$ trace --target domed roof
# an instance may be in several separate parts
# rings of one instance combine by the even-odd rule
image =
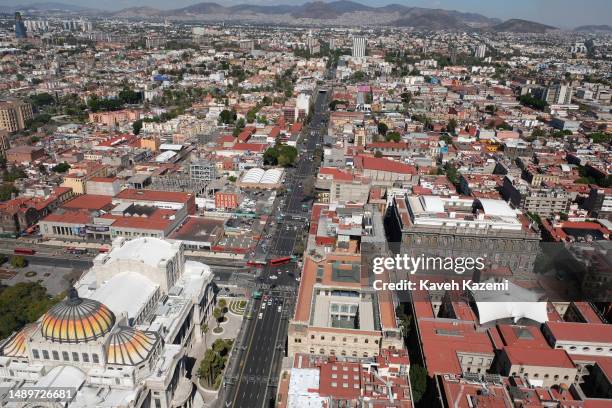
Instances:
[[[56,342],[66,342],[70,343],[85,342],[97,339],[110,332],[115,322],[115,316],[106,306],[99,302],[91,299],[80,298],[75,288],[71,288],[68,299],[54,306],[43,316],[41,328],[41,332],[45,339]]]
[[[31,324],[24,327],[17,333],[13,337],[8,340],[2,348],[2,355],[12,357],[27,357],[26,345],[26,341],[29,335],[35,330],[36,326],[35,324]]]
[[[107,364],[136,365],[147,359],[147,358],[154,348],[158,340],[157,334],[153,332],[148,332],[135,329],[128,327],[122,327],[111,334],[109,341],[107,353]]]

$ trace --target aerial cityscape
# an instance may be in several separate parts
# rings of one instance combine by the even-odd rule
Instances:
[[[5,0],[0,6],[0,407],[210,408],[612,408],[612,286],[612,3],[601,1],[406,1],[394,4],[345,0],[302,2],[111,1],[103,4],[89,1],[27,3]]]

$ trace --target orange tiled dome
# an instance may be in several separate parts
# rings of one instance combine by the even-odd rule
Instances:
[[[27,357],[26,345],[26,341],[29,335],[35,330],[36,326],[35,324],[31,324],[24,327],[8,341],[2,348],[2,355],[12,357]]]
[[[111,364],[132,365],[139,364],[147,358],[155,346],[158,340],[158,336],[152,332],[147,332],[127,327],[122,327],[112,334],[109,340],[109,344],[107,352],[107,363]]]
[[[68,299],[54,306],[43,316],[41,328],[42,335],[48,340],[56,342],[65,342],[70,343],[85,342],[97,339],[110,332],[115,322],[115,316],[106,306],[99,302],[91,299],[80,298],[76,290],[73,287],[70,291]]]

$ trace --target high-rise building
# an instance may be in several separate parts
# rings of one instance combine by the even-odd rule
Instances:
[[[33,115],[31,104],[14,99],[1,101],[0,99],[0,130],[5,130],[9,132],[15,132],[24,129],[28,120],[32,119]]]
[[[308,50],[310,54],[316,54],[320,52],[320,45],[318,40],[312,36],[312,31],[310,31],[309,35],[306,39],[306,47]]]
[[[571,103],[571,98],[573,90],[571,86],[559,83],[549,87],[545,90],[542,95],[542,99],[546,101],[549,105],[558,104],[565,105]]]
[[[359,36],[354,36],[353,39],[352,56],[356,58],[360,58],[365,57],[366,47],[366,45],[367,41],[365,37]]]
[[[455,65],[457,62],[457,50],[455,45],[451,45],[449,51],[449,55],[451,64]]]
[[[93,25],[91,22],[83,20],[64,20],[62,23],[63,29],[67,31],[77,31],[88,32],[93,30]]]
[[[16,12],[15,15],[15,38],[20,39],[27,38],[27,30],[26,28],[20,12]]]
[[[6,149],[7,151],[10,147],[9,138],[9,133],[5,130],[0,130],[0,157],[4,157],[5,155]]]
[[[475,57],[481,59],[485,58],[487,48],[485,44],[481,44],[476,48],[475,53]]]
[[[329,43],[329,49],[331,50],[335,50],[336,48],[336,42],[335,38],[330,38]]]
[[[37,31],[42,32],[48,31],[49,29],[49,21],[47,20],[26,20],[28,21],[24,21],[25,26],[27,30],[28,31],[33,32]]]
[[[243,39],[239,41],[239,46],[241,50],[251,51],[254,50],[255,46],[255,43],[253,39]]]

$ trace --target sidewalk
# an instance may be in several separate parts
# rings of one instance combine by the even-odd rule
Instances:
[[[207,350],[212,347],[213,343],[218,339],[235,339],[239,332],[243,321],[243,316],[238,316],[228,311],[225,315],[228,321],[220,324],[220,327],[223,328],[223,332],[218,334],[213,333],[213,329],[217,327],[217,323],[211,314],[207,322],[209,330],[206,334],[202,334],[203,340],[195,345],[188,353],[189,356],[195,358],[195,363],[192,369],[192,380],[196,385],[204,401],[205,406],[210,407],[217,401],[218,390],[209,390],[199,385],[199,379],[197,376],[197,370]],[[227,298],[228,306],[232,299]],[[198,330],[201,328],[195,328]]]

